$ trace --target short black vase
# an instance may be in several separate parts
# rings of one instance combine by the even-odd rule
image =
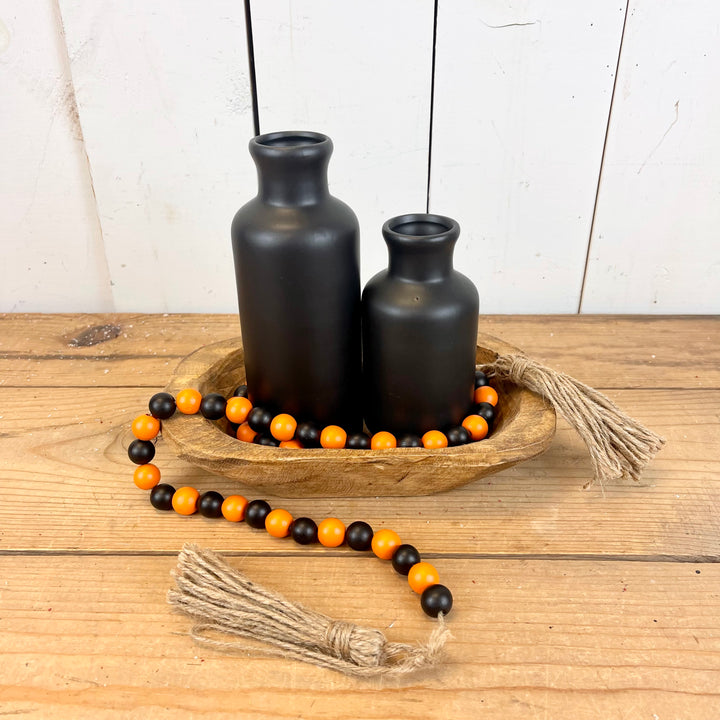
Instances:
[[[357,429],[362,423],[361,398],[359,239],[358,221],[351,208],[328,193],[327,169],[333,146],[329,137],[318,133],[292,131],[259,135],[249,142],[250,153],[257,166],[259,194],[238,211],[232,223],[232,239],[248,391],[253,403],[275,412],[282,410],[300,419]]]
[[[472,404],[479,305],[477,289],[469,279],[453,269],[453,250],[459,235],[458,223],[447,217],[429,214],[411,214],[393,218],[385,223],[382,231],[389,251],[389,267],[372,278],[363,290],[363,362],[364,416],[369,430],[422,434],[431,429],[443,429],[461,422]]]

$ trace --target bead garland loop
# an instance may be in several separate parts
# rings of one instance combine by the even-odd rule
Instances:
[[[199,413],[213,421],[227,418],[230,428],[239,440],[262,445],[300,449],[307,447],[366,449],[383,449],[417,447],[436,449],[460,445],[485,439],[493,425],[498,395],[482,372],[476,371],[474,396],[475,408],[459,425],[442,431],[430,430],[421,437],[410,434],[397,436],[383,430],[370,436],[363,432],[349,433],[334,424],[321,429],[311,422],[299,422],[286,412],[274,415],[265,408],[255,407],[248,398],[246,385],[239,386],[228,400],[218,393],[201,394],[193,388],[182,389],[175,397],[165,391],[153,395],[148,404],[149,413],[136,417],[131,427],[135,439],[128,446],[128,457],[137,465],[133,478],[135,486],[150,491],[150,504],[159,511],[171,511],[186,516],[198,513],[208,518],[224,518],[230,522],[243,522],[255,529],[263,529],[276,538],[292,537],[300,545],[317,543],[333,549],[344,544],[358,552],[372,551],[379,559],[389,560],[397,573],[407,576],[409,587],[419,595],[423,611],[430,616],[446,615],[452,608],[453,598],[449,589],[440,583],[437,568],[423,560],[415,546],[402,543],[398,534],[388,528],[375,531],[365,521],[354,521],[347,528],[339,518],[327,518],[318,523],[307,517],[294,518],[286,509],[272,507],[263,499],[249,500],[240,495],[223,496],[215,491],[201,493],[193,487],[176,488],[161,481],[161,471],[151,462],[155,455],[155,441],[161,430],[162,421],[171,417],[176,411],[190,415]]]

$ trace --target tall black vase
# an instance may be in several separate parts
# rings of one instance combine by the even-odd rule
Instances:
[[[361,424],[360,286],[359,275],[359,231],[357,218],[348,206],[328,193],[327,168],[333,147],[330,138],[319,133],[290,131],[260,135],[249,142],[250,153],[257,167],[259,194],[238,211],[232,223],[232,239],[248,389],[252,403],[274,411],[283,410],[298,418],[355,428]]]
[[[453,269],[453,250],[459,235],[459,225],[450,218],[428,214],[411,214],[393,218],[385,223],[382,231],[389,250],[389,267],[372,278],[363,291],[363,357],[365,420],[369,430],[422,434],[431,429],[441,429],[461,422],[472,403],[479,305],[477,289],[469,279]]]

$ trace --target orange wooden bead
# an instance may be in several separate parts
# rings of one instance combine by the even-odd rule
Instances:
[[[422,442],[424,447],[428,449],[433,449],[446,448],[448,445],[448,440],[444,433],[437,430],[431,430],[422,435]]]
[[[498,400],[498,394],[491,386],[480,386],[474,392],[474,403],[479,403],[486,402],[496,407]]]
[[[344,429],[336,425],[331,425],[324,428],[321,433],[320,443],[323,448],[330,448],[337,449],[344,448],[347,438],[347,434]]]
[[[272,537],[283,538],[289,534],[293,518],[289,512],[283,509],[274,509],[266,516],[265,523],[265,529]]]
[[[132,423],[132,431],[135,437],[141,440],[148,441],[154,439],[157,435],[160,429],[160,421],[148,414],[144,414],[135,418]]]
[[[174,494],[172,498],[172,504],[173,508],[178,514],[188,516],[194,514],[197,510],[197,505],[199,496],[199,492],[195,488],[189,487],[180,487]]]
[[[428,587],[439,583],[439,575],[435,567],[429,563],[425,562],[421,562],[412,566],[408,574],[408,582],[413,591],[420,594]]]
[[[371,449],[375,450],[380,449],[389,449],[398,447],[396,438],[392,433],[385,431],[381,431],[374,434],[371,438]]]
[[[300,441],[293,439],[290,440],[282,441],[280,443],[280,447],[283,448],[297,449],[301,449],[304,447]]]
[[[144,464],[136,467],[133,478],[135,484],[139,489],[149,490],[155,487],[160,482],[160,470],[153,464]]]
[[[280,441],[289,441],[293,439],[297,426],[297,421],[290,414],[282,413],[273,418],[270,425],[270,432],[274,438]]]
[[[248,501],[246,498],[240,495],[233,495],[226,497],[222,504],[221,509],[224,518],[231,522],[239,522],[243,520],[245,515],[245,511]]]
[[[337,518],[327,518],[318,525],[318,540],[323,546],[332,548],[340,546],[344,542],[346,529],[344,524]]]
[[[226,410],[226,417],[232,422],[240,424],[244,423],[253,406],[249,399],[242,397],[232,397],[227,401]]]
[[[390,560],[396,550],[401,544],[401,540],[398,534],[391,530],[387,529],[381,529],[374,533],[371,543],[373,553],[379,558],[385,560]]]
[[[202,398],[201,393],[194,389],[188,388],[180,391],[176,397],[176,404],[177,408],[181,413],[190,415],[195,414],[199,411]]]
[[[488,423],[482,416],[476,415],[470,415],[463,420],[462,425],[469,433],[473,441],[477,441],[481,440],[487,436],[489,429]]]
[[[252,443],[255,437],[258,433],[251,428],[247,422],[245,422],[239,426],[236,432],[236,437],[240,440],[246,442]]]

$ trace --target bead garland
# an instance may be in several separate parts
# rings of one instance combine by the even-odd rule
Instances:
[[[364,432],[348,432],[339,426],[331,425],[321,428],[312,422],[298,422],[293,416],[286,413],[273,414],[265,408],[254,406],[248,398],[247,385],[241,385],[235,389],[232,397],[227,400],[220,394],[212,393],[202,398],[198,392],[185,390],[178,393],[178,410],[186,414],[193,414],[199,411],[208,419],[217,420],[226,417],[229,422],[229,432],[239,440],[267,446],[299,449],[303,448],[348,449],[383,449],[415,447],[438,449],[457,446],[485,439],[490,433],[495,419],[498,394],[488,383],[487,377],[480,371],[476,371],[473,397],[474,409],[459,425],[450,427],[444,430],[430,430],[422,436],[408,433],[397,436],[387,431],[379,431],[371,436]]]
[[[382,431],[370,436],[364,433],[347,434],[345,429],[332,425],[319,430],[312,422],[299,423],[285,412],[274,416],[266,409],[253,406],[248,398],[246,385],[239,386],[228,400],[216,392],[203,396],[196,390],[189,388],[181,390],[176,397],[164,392],[153,395],[149,402],[149,414],[138,415],[132,423],[133,440],[128,449],[128,456],[137,466],[133,477],[136,487],[150,491],[150,501],[154,508],[187,516],[198,513],[209,518],[224,518],[231,522],[245,521],[251,528],[264,529],[275,538],[292,537],[297,544],[305,545],[317,543],[332,549],[346,543],[354,551],[371,551],[380,559],[389,560],[397,573],[407,576],[411,589],[420,596],[422,610],[429,616],[445,615],[452,609],[453,599],[450,590],[440,583],[436,567],[422,560],[416,547],[403,543],[395,531],[384,529],[374,531],[367,522],[355,521],[347,527],[337,518],[327,518],[318,524],[308,517],[294,518],[286,509],[272,509],[267,501],[259,499],[249,501],[241,495],[223,496],[215,491],[200,493],[193,487],[176,488],[166,483],[160,483],[161,471],[151,462],[155,455],[155,441],[161,429],[161,421],[170,418],[176,411],[190,415],[200,413],[207,419],[218,420],[224,417],[235,426],[235,436],[242,441],[288,448],[319,447],[327,448],[378,449],[411,447],[442,448],[485,439],[493,423],[498,396],[482,372],[476,371],[474,392],[475,412],[467,417],[462,424],[446,431],[430,430],[422,436],[404,435],[398,440],[392,433]]]

